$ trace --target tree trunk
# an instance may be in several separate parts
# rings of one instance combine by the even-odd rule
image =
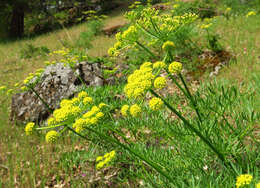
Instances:
[[[10,37],[15,38],[19,38],[23,36],[24,32],[24,12],[25,6],[22,4],[15,4],[12,11],[11,24],[9,29],[9,33]]]

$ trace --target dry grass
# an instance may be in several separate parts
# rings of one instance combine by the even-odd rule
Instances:
[[[231,63],[231,65],[224,68],[220,73],[218,77],[220,78],[222,77],[232,81],[235,81],[239,83],[244,82],[250,82],[250,75],[260,73],[260,55],[259,57],[260,51],[260,19],[258,14],[258,17],[250,17],[247,19],[243,17],[239,17],[228,22],[227,22],[222,19],[218,20],[221,24],[221,30],[219,30],[219,34],[224,37],[221,41],[227,49],[227,50],[232,52],[236,57],[236,62]]]

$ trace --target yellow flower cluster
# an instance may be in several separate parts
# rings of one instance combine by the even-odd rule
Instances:
[[[106,106],[108,105],[104,103],[101,103],[97,106],[101,109]]]
[[[84,111],[84,108],[80,108],[81,104],[86,105],[92,103],[93,99],[90,97],[88,97],[88,95],[84,90],[77,95],[79,96],[71,99],[63,99],[60,103],[60,108],[56,109],[53,113],[53,117],[49,118],[48,120],[48,124],[49,126],[62,123],[67,121],[68,120],[73,120]],[[85,101],[87,100],[88,102]]]
[[[175,48],[175,44],[171,41],[167,41],[163,43],[165,44],[162,45],[162,49],[165,51],[169,51],[174,49]]]
[[[128,116],[128,112],[130,112],[130,113],[133,117],[137,117],[139,116],[141,112],[141,108],[138,104],[134,104],[134,106],[133,104],[130,108],[129,105],[123,105],[121,108],[121,114],[124,116]]]
[[[104,156],[99,156],[96,158],[96,162],[98,162],[96,166],[96,170],[97,168],[98,170],[104,167],[104,166],[108,166],[109,163],[114,159],[116,154],[115,150],[114,150],[110,152],[105,154]]]
[[[108,55],[111,56],[117,57],[119,55],[119,51],[114,47],[112,47],[108,49]]]
[[[116,38],[119,43],[116,43],[113,47],[108,50],[109,55],[114,56],[119,55],[119,49],[125,49],[127,50],[141,44],[154,48],[158,45],[158,41],[157,37],[148,37],[150,38],[142,37],[137,36],[144,35],[150,35],[148,36],[154,35],[150,33],[164,34],[168,37],[172,33],[179,28],[192,23],[198,18],[198,15],[191,13],[186,13],[181,16],[173,16],[173,13],[160,14],[160,11],[152,7],[148,6],[148,7],[142,9],[142,11],[137,11],[135,10],[127,12],[125,16],[132,24],[127,30],[122,33],[117,33]],[[137,44],[137,40],[139,43]]]
[[[256,188],[260,188],[260,183],[259,181],[256,185]]]
[[[55,110],[53,113],[54,118],[56,122],[56,124],[64,122],[69,119],[73,118],[80,114],[81,110],[79,106],[74,106],[71,102],[71,104],[66,105],[60,108]]]
[[[208,29],[211,25],[212,27],[212,23],[207,23],[209,24],[203,24],[199,27],[202,29]]]
[[[131,106],[130,109],[130,114],[134,117],[138,117],[139,116],[141,112],[141,107],[137,104],[135,104]]]
[[[72,67],[73,68],[79,61],[80,63],[80,57],[78,55],[74,55],[72,51],[70,49],[66,48],[62,48],[61,50],[53,51],[52,55],[53,54],[55,54],[63,56],[64,59],[61,59],[60,62],[64,64],[66,66]],[[86,56],[82,56],[82,58],[84,57],[88,57]],[[56,62],[52,63],[50,64],[55,64]]]
[[[155,97],[153,98],[149,101],[149,107],[153,110],[155,111],[161,109],[164,103],[163,102],[160,98]]]
[[[129,105],[123,105],[121,109],[121,113],[123,116],[127,116],[128,115]]]
[[[33,131],[35,124],[36,123],[30,122],[26,124],[25,131],[26,135],[31,135]]]
[[[85,105],[93,103],[93,99],[90,97],[85,97],[83,100],[83,104],[85,104]]]
[[[78,97],[79,99],[83,99],[87,97],[88,97],[88,96],[87,92],[83,91],[82,90],[79,94],[78,92]]]
[[[153,64],[153,69],[161,69],[166,68],[166,64],[165,63],[161,61],[158,61]]]
[[[155,77],[152,72],[153,69],[151,68],[152,64],[153,63],[147,62],[146,62],[142,65],[141,65],[140,69],[134,71],[134,73],[129,76],[127,81],[128,81],[127,85],[125,86],[124,91],[129,98],[137,98],[143,96],[152,85],[152,82]]]
[[[103,103],[100,103],[99,106],[93,106],[90,111],[86,112],[87,113],[83,114],[82,118],[77,119],[74,123],[73,126],[73,127],[77,133],[79,133],[83,131],[86,126],[97,124],[104,116],[104,113],[100,110],[107,104]]]
[[[29,73],[28,77],[26,77],[26,79],[22,82],[26,85],[31,85],[36,83],[39,79],[41,75],[44,70],[45,69],[39,69],[34,73]],[[21,89],[23,90],[22,87]]]
[[[231,11],[231,8],[229,7],[227,8],[226,8],[225,12],[227,13]]]
[[[256,15],[256,12],[252,11],[251,11],[247,13],[246,17],[252,16]]]
[[[181,72],[182,68],[182,64],[178,62],[175,61],[171,63],[168,68],[169,72],[173,74],[177,74]]]
[[[0,88],[0,92],[4,92],[7,88],[6,86],[1,86]]]
[[[45,139],[47,143],[53,143],[57,140],[58,136],[58,132],[54,130],[49,131],[46,135],[45,138]]]
[[[85,120],[87,119],[80,118],[78,119],[77,119],[73,125],[73,127],[77,133],[81,133],[83,131],[84,127],[85,126],[90,123],[88,122],[90,121]]]
[[[173,16],[172,18],[172,15],[166,14],[158,16],[156,17],[158,18],[154,19],[159,27],[161,31],[161,32],[166,33],[172,32],[185,25],[187,25],[192,23],[199,17],[195,14],[191,13],[185,13],[184,15],[180,16]]]
[[[131,5],[129,7],[130,9],[137,8],[140,6],[141,2],[140,1],[136,1]]]
[[[251,182],[253,178],[252,175],[248,174],[243,174],[239,176],[238,175],[236,182],[236,188],[243,187],[245,185],[249,185]]]
[[[154,87],[157,89],[163,89],[166,85],[166,79],[163,77],[157,77],[154,81]]]
[[[7,91],[7,95],[11,95],[12,94],[14,90],[12,89],[8,89]]]
[[[57,50],[52,52],[54,54],[58,54],[64,56],[68,55],[70,51],[68,48],[64,48],[64,46],[61,50]]]

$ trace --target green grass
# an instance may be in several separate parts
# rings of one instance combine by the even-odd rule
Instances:
[[[87,132],[86,137],[93,139],[92,143],[71,134],[62,138],[55,144],[46,144],[42,134],[36,134],[31,137],[25,135],[24,126],[17,126],[8,121],[10,98],[2,93],[0,101],[0,187],[41,187],[59,185],[67,187],[88,187],[92,186],[103,187],[175,187],[179,184],[179,187],[234,187],[236,176],[222,166],[215,154],[190,131],[184,128],[184,124],[172,113],[166,111],[152,112],[146,104],[143,108],[142,118],[138,119],[131,117],[123,118],[120,114],[119,110],[122,105],[134,102],[122,96],[124,83],[119,85],[93,88],[85,90],[94,98],[96,104],[103,102],[110,105],[111,113],[113,121],[101,122],[95,129],[108,136],[110,126],[124,134],[132,144],[127,145],[139,154],[161,166],[176,181],[171,185],[160,173],[132,153],[123,149],[116,144],[110,143],[105,139],[91,132]],[[231,52],[236,56],[236,61],[225,67],[216,78],[208,78],[206,73],[203,77],[199,85],[190,84],[203,118],[203,125],[201,132],[211,138],[219,149],[228,156],[231,153],[245,158],[238,158],[244,169],[237,167],[237,174],[245,173],[245,169],[250,169],[249,173],[254,175],[254,183],[259,182],[259,146],[260,138],[259,131],[260,105],[259,101],[260,95],[260,57],[260,20],[259,15],[250,17],[246,19],[244,15],[239,15],[229,20],[217,16],[215,29],[222,38],[220,42]],[[31,41],[27,40],[4,44],[0,44],[0,70],[0,85],[6,85],[10,87],[17,82],[23,80],[28,73],[44,66],[42,62],[50,57],[42,57],[19,61],[19,52],[22,46],[29,42],[39,46],[46,46],[53,51],[62,47],[57,38],[76,39],[81,31],[85,30],[85,24],[68,29],[40,36]],[[184,96],[180,94],[175,87],[171,86],[164,94],[168,102],[181,111],[191,124],[197,124],[197,119]],[[107,50],[114,42],[114,38],[101,35],[95,38],[92,43],[94,47],[88,52],[94,56],[100,56],[105,55]],[[95,170],[96,157],[116,149],[117,156],[110,166],[100,171]],[[116,24],[122,20],[121,13],[106,20],[110,24]],[[126,145],[122,138],[117,134],[116,138]],[[243,147],[239,146],[238,139],[242,140]],[[215,109],[219,113],[214,113],[211,109]],[[208,169],[203,170],[207,165]]]

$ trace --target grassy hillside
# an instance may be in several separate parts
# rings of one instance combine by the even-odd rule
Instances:
[[[203,145],[200,138],[194,136],[192,131],[182,130],[183,123],[169,110],[164,112],[152,112],[146,104],[143,110],[145,114],[139,119],[130,117],[122,118],[119,111],[122,105],[133,102],[122,95],[125,84],[86,89],[87,93],[95,100],[95,105],[103,102],[110,105],[113,110],[112,116],[114,121],[103,122],[104,130],[100,126],[96,128],[106,136],[115,134],[115,140],[125,144],[129,141],[132,150],[147,157],[147,161],[142,160],[132,153],[105,139],[101,139],[95,134],[89,132],[87,136],[94,141],[89,142],[72,134],[65,135],[54,144],[45,144],[45,134],[35,134],[29,137],[24,133],[24,126],[16,126],[8,121],[10,98],[6,93],[0,95],[0,187],[155,187],[178,186],[182,187],[235,187],[236,177],[240,174],[253,174],[252,188],[260,181],[259,147],[260,139],[259,122],[260,114],[260,13],[246,18],[245,13],[240,13],[228,19],[223,16],[217,16],[214,20],[214,32],[220,36],[219,42],[236,58],[221,69],[217,77],[209,77],[209,71],[201,77],[199,82],[188,83],[198,102],[200,109],[204,117],[209,111],[205,103],[200,100],[200,96],[206,98],[208,107],[225,109],[224,115],[217,118],[211,114],[205,119],[205,123],[214,127],[207,134],[215,129],[219,131],[213,134],[212,139],[217,142],[219,138],[214,136],[221,133],[219,126],[230,126],[232,131],[224,136],[227,140],[228,150],[222,153],[242,154],[242,158],[236,158],[242,164],[243,160],[252,161],[247,166],[248,171],[243,168],[237,168],[233,175],[226,166],[222,168],[218,158]],[[62,49],[64,42],[74,46],[82,31],[88,31],[87,22],[74,27],[42,35],[35,38],[0,44],[0,84],[12,88],[15,83],[20,83],[29,73],[45,66],[43,62],[47,60],[54,60],[53,56],[40,56],[27,59],[20,59],[21,51],[28,44],[35,46],[45,46],[51,51]],[[171,86],[165,95],[168,102],[172,104],[188,118],[189,122],[196,124],[195,112],[191,112],[192,107],[188,105],[184,95],[180,95],[177,87]],[[107,55],[107,51],[116,41],[115,37],[98,34],[91,42],[93,47],[87,51],[88,55],[98,57]],[[110,165],[101,170],[96,169],[96,157],[112,151],[116,149],[116,159],[112,161]],[[123,16],[125,10],[117,10],[103,21],[106,27],[128,22]],[[169,170],[171,176],[175,178],[176,184],[167,184],[168,180],[148,162],[150,159],[163,170]],[[108,129],[109,125],[124,134],[123,136]],[[200,169],[195,169],[201,164],[206,164]],[[202,44],[204,39],[199,39]]]

